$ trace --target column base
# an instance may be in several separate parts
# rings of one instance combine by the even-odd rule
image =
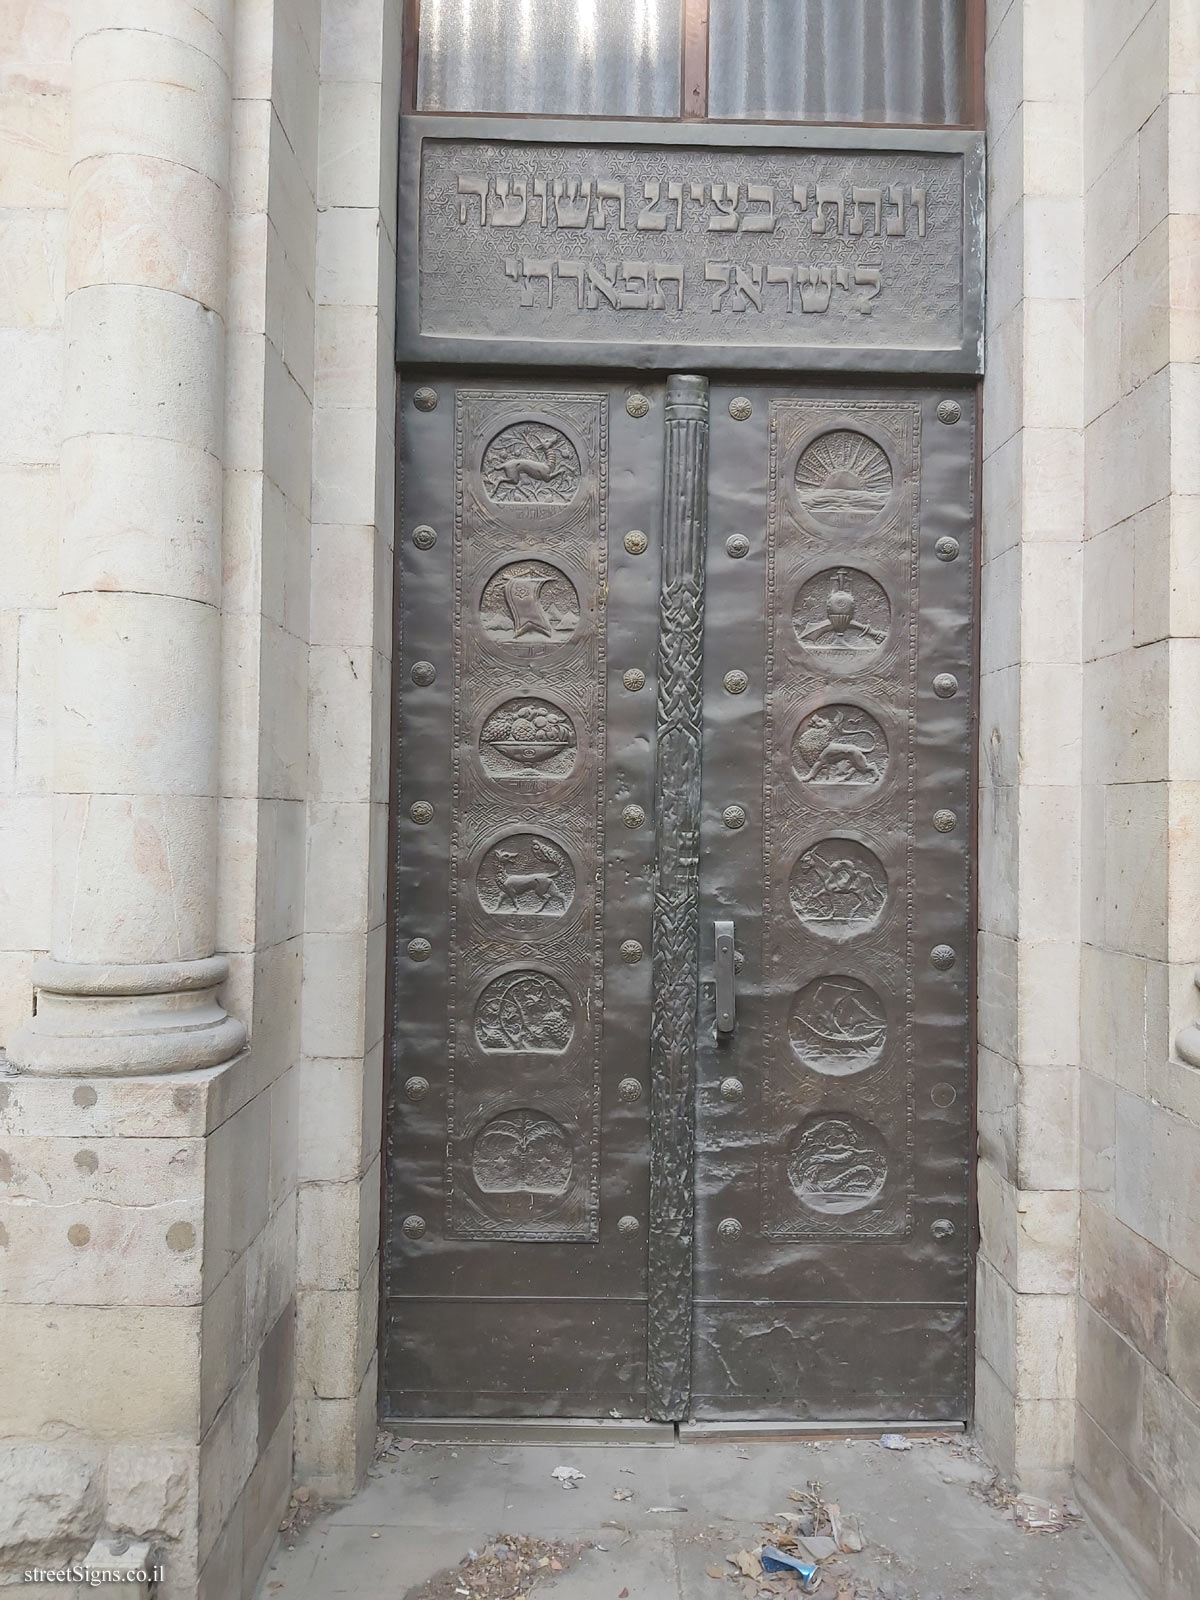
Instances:
[[[244,1025],[225,1011],[216,992],[228,976],[228,962],[220,956],[199,960],[156,964],[106,966],[48,960],[36,963],[32,977],[37,994],[37,1015],[12,1038],[7,1056],[13,1069],[45,1076],[107,1076],[183,1072],[213,1067],[235,1057],[247,1041]]]

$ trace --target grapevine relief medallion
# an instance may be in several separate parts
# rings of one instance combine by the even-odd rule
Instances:
[[[830,938],[847,938],[867,931],[878,923],[887,902],[887,872],[873,852],[855,839],[825,838],[802,852],[792,871],[789,886],[789,901],[798,919],[809,929]]]
[[[476,882],[480,903],[486,911],[498,915],[558,918],[565,914],[575,896],[575,876],[569,857],[561,848],[543,836],[531,834],[514,834],[498,841],[488,849],[479,865]]]
[[[521,971],[505,974],[487,985],[480,996],[475,1013],[475,1034],[481,1049],[491,1053],[563,1053],[571,1043],[575,1030],[574,1009],[567,991],[552,977],[536,971]]]
[[[805,1066],[825,1076],[846,1076],[867,1070],[879,1061],[886,1045],[888,1029],[885,1010],[879,995],[862,980],[844,974],[818,977],[803,988],[794,1000],[790,1021],[790,1041],[797,1058]]]
[[[841,787],[873,788],[882,781],[886,764],[887,739],[879,723],[866,711],[851,705],[825,705],[813,712],[801,722],[793,739],[792,752],[794,769],[801,782],[824,788]]]
[[[581,466],[576,448],[563,432],[549,424],[525,420],[502,428],[485,449],[482,460],[482,476],[486,493],[495,504],[505,505],[566,504],[575,498],[581,479]]]
[[[858,532],[870,526],[886,510],[893,488],[894,474],[886,452],[869,436],[851,429],[836,429],[820,434],[799,454],[794,477],[797,500],[817,527],[831,533]]]
[[[526,1108],[506,1112],[492,1119],[476,1137],[472,1155],[472,1172],[479,1189],[486,1194],[523,1194],[546,1197],[561,1196],[569,1187],[573,1165],[573,1155],[570,1140],[561,1126],[548,1116]]]
[[[522,776],[530,774],[559,778],[568,776],[574,768],[577,754],[577,736],[573,722],[567,714],[550,702],[532,698],[517,698],[505,702],[494,710],[486,720],[480,734],[481,760],[486,771],[493,777]]]
[[[877,1199],[885,1184],[888,1169],[886,1147],[878,1131],[860,1119],[849,1114],[825,1115],[809,1117],[797,1133],[788,1160],[788,1177],[797,1195],[809,1209],[829,1215],[843,1215],[864,1209]]]
[[[579,623],[579,599],[574,584],[557,568],[538,559],[512,562],[503,567],[488,581],[481,596],[480,611],[483,628],[489,637],[498,642],[561,642],[571,638]]]
[[[891,606],[884,588],[865,573],[852,567],[826,570],[809,579],[798,592],[792,616],[797,639],[807,653],[840,666],[860,665],[880,651],[887,639],[891,621]]]

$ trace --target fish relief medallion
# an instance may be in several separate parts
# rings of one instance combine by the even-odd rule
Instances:
[[[793,1140],[787,1162],[787,1174],[792,1187],[803,1204],[815,1212],[836,1216],[861,1211],[879,1198],[888,1176],[887,1146],[877,1129],[852,1114],[817,1114],[805,1119]]]
[[[579,450],[565,432],[551,422],[539,419],[524,419],[501,426],[484,448],[480,464],[480,477],[486,501],[494,511],[519,514],[522,520],[546,520],[572,505],[578,497],[584,479]]]
[[[788,893],[792,910],[805,929],[828,939],[843,940],[862,935],[878,925],[888,902],[888,882],[886,870],[874,853],[858,840],[830,836],[811,845],[800,854],[790,874]]]
[[[553,702],[533,697],[519,697],[504,702],[493,710],[485,720],[479,736],[480,759],[486,774],[495,779],[567,778],[574,770],[578,756],[578,738],[572,718]]]
[[[792,772],[810,796],[815,794],[830,804],[854,803],[877,790],[885,778],[888,761],[888,741],[880,723],[868,711],[852,704],[828,704],[818,707],[801,720],[791,740]]]
[[[792,616],[795,637],[803,650],[823,668],[844,673],[858,671],[872,664],[888,642],[893,612],[885,589],[872,577],[857,568],[841,567],[821,571],[802,585],[796,596]]]
[[[517,832],[498,840],[485,851],[477,869],[475,880],[477,897],[484,910],[493,916],[531,918],[553,922],[565,915],[575,899],[576,879],[574,868],[566,851],[544,835]]]
[[[546,561],[529,559],[509,562],[494,573],[484,586],[480,599],[480,621],[485,636],[496,645],[534,647],[565,643],[575,634],[580,622],[580,603],[576,587],[562,570]]]
[[[824,429],[801,447],[794,470],[792,488],[795,503],[804,522],[818,533],[835,536],[860,535],[876,528],[891,507],[897,485],[895,468],[886,449],[872,437],[851,427]]]

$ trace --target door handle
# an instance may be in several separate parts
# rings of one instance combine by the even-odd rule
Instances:
[[[731,1034],[735,1027],[735,933],[733,920],[718,920],[714,922],[716,998],[716,1029],[719,1034]]]

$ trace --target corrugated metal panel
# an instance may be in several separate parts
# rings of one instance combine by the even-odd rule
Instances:
[[[676,117],[680,110],[682,0],[422,0],[418,71],[418,110],[440,111],[656,117]]]
[[[714,118],[941,125],[964,121],[966,0],[710,0],[709,115]]]

